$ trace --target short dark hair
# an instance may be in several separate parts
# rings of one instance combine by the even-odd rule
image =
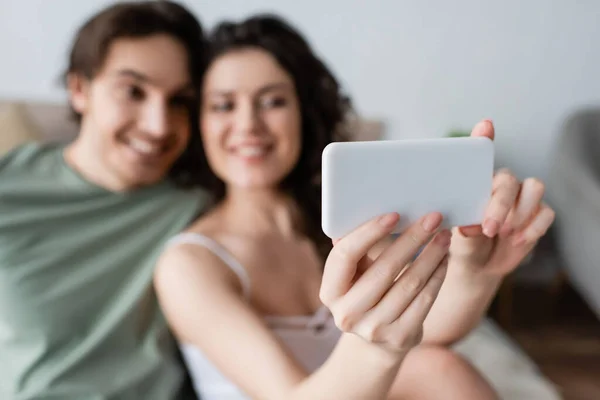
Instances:
[[[302,148],[298,162],[290,173],[281,183],[281,188],[294,198],[301,211],[303,219],[300,229],[315,242],[322,255],[326,256],[331,249],[331,242],[323,233],[320,227],[321,215],[321,157],[324,149],[330,142],[346,140],[349,136],[345,122],[352,110],[350,99],[343,93],[340,85],[334,75],[312,49],[302,34],[283,18],[270,14],[259,14],[237,23],[226,21],[216,26],[209,37],[209,58],[207,68],[216,59],[228,52],[248,48],[259,48],[271,54],[293,79],[299,100],[301,116]],[[225,194],[225,184],[210,170],[204,152],[199,160],[203,163],[200,183],[213,194],[215,202],[222,200]]]
[[[104,65],[110,46],[115,40],[123,38],[139,38],[157,34],[167,34],[180,41],[187,51],[190,75],[194,87],[198,92],[204,72],[206,52],[206,43],[202,26],[195,16],[183,6],[174,2],[162,0],[161,1],[123,2],[106,8],[93,16],[80,27],[72,45],[66,70],[63,76],[63,83],[67,84],[69,75],[76,74],[90,80],[98,74]],[[195,158],[201,144],[197,134],[198,128],[199,107],[198,96],[190,105],[191,137],[187,148],[171,169],[170,176],[178,183],[188,187],[191,183],[191,177],[196,166]],[[79,123],[82,116],[71,107],[72,118]]]

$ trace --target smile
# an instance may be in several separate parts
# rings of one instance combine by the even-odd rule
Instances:
[[[236,146],[231,149],[231,152],[243,158],[253,160],[264,158],[273,149],[273,145],[239,145],[241,146]]]

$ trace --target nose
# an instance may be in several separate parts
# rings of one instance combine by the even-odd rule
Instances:
[[[157,139],[163,139],[169,132],[169,110],[168,105],[161,101],[155,101],[148,104],[144,108],[141,116],[140,127],[144,132]]]
[[[238,106],[237,111],[235,117],[235,122],[236,130],[242,133],[246,133],[251,134],[256,133],[258,126],[260,123],[260,117],[252,102],[248,101],[243,103]]]

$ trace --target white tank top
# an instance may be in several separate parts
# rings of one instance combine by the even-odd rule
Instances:
[[[265,321],[273,332],[307,372],[312,373],[324,363],[335,347],[341,335],[341,331],[337,327],[329,310],[323,306],[312,315],[292,316],[265,316]],[[182,354],[198,396],[203,400],[251,400],[238,387],[224,376],[198,348],[186,343],[179,343]],[[241,263],[219,244],[215,241],[203,235],[195,233],[182,233],[171,239],[167,245],[192,244],[205,247],[221,259],[238,277],[242,287],[244,298],[249,301],[251,293],[251,283],[246,270]]]

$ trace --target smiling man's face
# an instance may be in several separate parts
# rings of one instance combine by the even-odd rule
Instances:
[[[94,172],[89,173],[95,182],[113,189],[129,189],[153,184],[163,179],[186,147],[190,136],[190,119],[189,110],[194,98],[194,90],[191,83],[187,53],[183,45],[169,35],[153,35],[148,37],[116,39],[111,45],[102,68],[92,80],[86,80],[80,77],[71,78],[70,88],[71,102],[75,110],[81,114],[81,131],[72,151],[83,153],[73,157],[77,164],[85,164],[82,170],[93,168]]]

